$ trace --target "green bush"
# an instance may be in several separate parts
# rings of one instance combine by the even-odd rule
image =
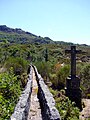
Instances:
[[[39,72],[46,82],[48,80],[50,76],[49,77],[50,71],[50,63],[48,62],[38,62],[37,61],[36,66]]]
[[[61,120],[79,120],[79,110],[76,106],[75,108],[75,103],[70,101],[68,97],[65,96],[65,91],[63,89],[60,91],[54,90],[51,88],[50,87],[50,91],[54,96],[56,103],[56,107],[58,110],[60,114],[61,118]]]
[[[70,72],[70,66],[66,65],[62,67],[61,67],[59,71],[58,70],[57,75],[59,82],[64,83],[65,83],[66,78],[69,76]]]
[[[28,78],[27,73],[23,73],[20,78],[23,89],[26,85],[27,83],[27,76]]]
[[[50,74],[50,80],[52,84],[53,89],[57,88],[58,86],[58,79],[56,74]]]
[[[25,60],[22,58],[18,57],[14,58],[15,57],[11,57],[5,62],[5,66],[8,70],[11,66],[12,67],[14,68],[14,73],[17,75],[21,75],[22,73],[27,71],[28,65],[29,63]]]
[[[50,77],[51,75],[50,79],[51,77],[52,87],[59,90],[64,88],[65,87],[65,83],[66,79],[70,73],[70,67],[66,65],[62,67],[59,69],[59,72],[58,70],[56,74],[51,74]]]
[[[14,109],[15,105],[17,102],[19,95],[21,94],[20,81],[19,82],[16,75],[15,77],[15,74],[13,72],[13,68],[10,68],[9,72],[0,74],[0,120],[8,120],[12,113]]]
[[[56,107],[58,110],[61,116],[61,119],[64,120],[79,120],[79,109],[76,107],[75,107],[74,103],[71,103],[71,102],[68,98],[60,100],[62,99],[58,98],[58,101],[56,103]]]
[[[84,97],[87,97],[87,94],[90,94],[90,89],[89,91],[90,87],[90,64],[86,64],[82,69],[80,73],[81,81],[81,85],[82,93]]]

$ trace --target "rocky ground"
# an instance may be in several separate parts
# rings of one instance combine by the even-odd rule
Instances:
[[[85,107],[83,109],[80,114],[80,120],[90,120],[90,99],[83,99],[82,102],[83,102]]]

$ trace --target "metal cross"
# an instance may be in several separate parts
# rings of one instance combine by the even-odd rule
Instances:
[[[81,50],[76,50],[76,46],[71,46],[71,50],[65,50],[65,53],[71,53],[71,78],[72,80],[76,78],[76,54],[78,54],[82,53]]]

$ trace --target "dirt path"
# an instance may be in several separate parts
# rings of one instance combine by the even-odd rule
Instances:
[[[34,70],[33,71],[33,80],[32,91],[31,98],[30,109],[30,113],[28,119],[29,120],[42,120],[41,111],[39,103],[37,96],[38,88],[35,75]]]
[[[80,114],[80,120],[90,120],[90,99],[84,99],[81,101],[83,101],[85,105],[85,109],[84,107]]]

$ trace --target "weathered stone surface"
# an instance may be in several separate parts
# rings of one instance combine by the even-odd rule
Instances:
[[[45,84],[43,79],[39,73],[38,75],[38,72],[36,68],[34,67],[35,72],[38,85],[38,98],[40,103],[42,115],[42,119],[45,120],[61,120],[59,113],[55,106],[55,101],[52,94],[50,92],[46,84]],[[28,82],[25,89],[22,93],[16,106],[14,112],[11,117],[10,120],[26,120],[28,119],[28,115],[30,107],[30,101],[32,89],[32,78],[33,80],[32,73],[32,66],[30,69],[30,73],[28,78]]]
[[[55,101],[52,94],[50,92],[47,86],[44,82],[43,78],[41,76],[38,72],[35,66],[34,67],[35,72],[38,85],[38,97],[40,102],[42,113],[43,120],[60,120],[61,119],[58,111],[55,106]]]
[[[33,72],[33,76],[32,89],[31,97],[30,104],[30,108],[29,112],[30,110],[28,117],[28,119],[26,120],[42,120],[41,110],[40,105],[37,94],[38,92],[38,87],[35,74],[34,69]]]
[[[90,99],[82,99],[82,103],[83,102],[85,106],[81,112],[80,113],[79,119],[82,120],[89,120],[90,118]]]
[[[16,106],[14,112],[11,117],[10,120],[27,120],[29,110],[30,106],[30,98],[32,90],[32,66],[30,69],[30,74],[29,75],[27,84],[24,91],[22,93]]]

